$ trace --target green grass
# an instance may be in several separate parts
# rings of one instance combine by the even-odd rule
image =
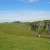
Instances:
[[[10,23],[12,24],[0,24],[0,50],[50,50],[50,39],[44,38],[39,38],[33,37],[31,33],[33,32],[30,30],[30,26],[25,24],[16,24]]]

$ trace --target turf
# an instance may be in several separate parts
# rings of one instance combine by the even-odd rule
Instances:
[[[0,50],[50,50],[50,39],[45,38],[41,38],[33,37],[31,33],[33,32],[30,30],[30,26],[25,24],[16,24],[12,23],[10,24],[0,24]]]

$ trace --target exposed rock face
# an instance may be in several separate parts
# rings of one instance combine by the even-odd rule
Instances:
[[[34,21],[32,25],[32,29],[35,33],[36,31],[36,37],[38,35],[39,38],[42,33],[43,36],[43,33],[47,33],[49,36],[50,32],[50,21],[46,20],[46,21],[35,22]]]

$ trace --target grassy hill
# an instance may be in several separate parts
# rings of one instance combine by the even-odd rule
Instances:
[[[0,50],[50,50],[50,39],[46,38],[42,38],[34,37],[33,38],[32,33],[30,25],[29,25],[25,23],[1,23],[0,26]]]

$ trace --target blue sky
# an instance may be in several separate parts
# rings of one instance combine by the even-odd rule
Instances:
[[[39,20],[50,19],[50,0],[0,0],[0,22],[6,22],[17,21],[15,20],[19,21],[17,20],[24,21],[32,21]]]

